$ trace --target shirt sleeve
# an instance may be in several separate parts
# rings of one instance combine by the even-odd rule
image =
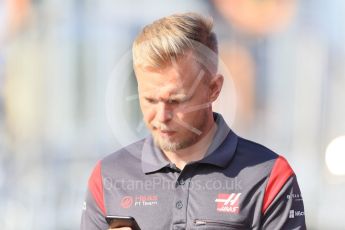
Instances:
[[[105,230],[109,228],[105,220],[106,212],[104,202],[103,187],[101,171],[101,162],[98,162],[91,175],[89,179],[87,192],[83,207],[80,229],[83,230]]]
[[[302,230],[306,229],[303,200],[297,180],[296,176],[287,162],[283,157],[279,157],[276,161],[269,178],[266,188],[263,202],[262,213],[262,220],[261,225],[262,229],[286,229],[290,230],[294,229],[298,230]]]

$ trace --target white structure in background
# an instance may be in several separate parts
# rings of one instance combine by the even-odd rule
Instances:
[[[345,136],[339,136],[330,142],[330,143],[327,147],[325,157],[326,164],[330,172],[335,175],[345,175],[345,166],[344,168],[345,162]]]

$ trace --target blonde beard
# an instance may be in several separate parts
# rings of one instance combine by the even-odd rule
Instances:
[[[172,152],[189,147],[197,142],[197,137],[198,136],[194,135],[193,136],[179,142],[175,142],[167,140],[165,140],[159,137],[155,137],[154,135],[154,141],[155,145],[164,151],[172,151]]]

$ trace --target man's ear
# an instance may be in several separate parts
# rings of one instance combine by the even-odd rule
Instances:
[[[209,84],[210,93],[209,98],[211,103],[215,101],[218,97],[221,91],[224,79],[224,77],[220,74],[216,74],[211,80]]]

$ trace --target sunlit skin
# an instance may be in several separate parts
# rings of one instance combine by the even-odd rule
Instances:
[[[216,74],[212,77],[201,68],[200,64],[195,61],[191,51],[183,57],[167,65],[163,68],[155,68],[136,66],[135,71],[138,83],[139,100],[145,123],[152,135],[156,144],[164,153],[166,158],[182,170],[188,162],[202,159],[211,141],[216,130],[216,125],[213,119],[212,106],[212,102],[216,100],[220,92],[223,82],[223,76]]]

